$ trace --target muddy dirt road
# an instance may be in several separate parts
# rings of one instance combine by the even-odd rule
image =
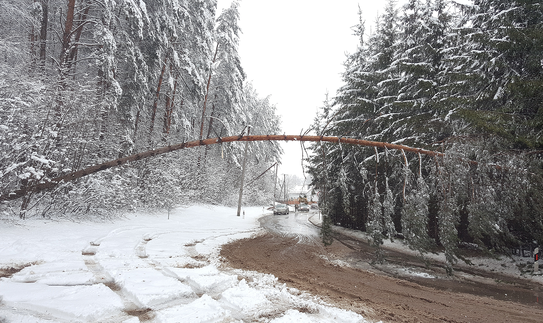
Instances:
[[[237,241],[223,247],[221,254],[231,267],[273,274],[281,281],[292,287],[312,293],[335,305],[358,313],[371,320],[389,322],[543,322],[543,306],[535,301],[543,290],[543,286],[536,286],[529,282],[504,276],[492,275],[474,270],[470,273],[458,272],[454,278],[446,277],[442,264],[426,264],[419,258],[391,251],[386,252],[387,265],[372,265],[374,251],[367,244],[342,235],[330,246],[325,248],[318,240],[318,230],[307,222],[308,214],[262,217],[261,224],[269,233],[254,238]],[[414,275],[398,270],[406,266],[425,274]]]

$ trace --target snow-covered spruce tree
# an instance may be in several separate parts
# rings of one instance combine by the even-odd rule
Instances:
[[[326,189],[326,193],[323,213],[325,212],[330,218],[334,224],[340,224],[347,225],[346,221],[342,221],[345,217],[343,199],[341,188],[339,187],[338,182],[341,165],[343,161],[342,151],[338,145],[331,145],[323,150],[326,153],[324,167],[325,167],[326,177],[328,181]]]
[[[342,113],[337,116],[336,120],[353,125],[342,133],[372,140],[387,140],[393,130],[386,121],[393,113],[392,104],[398,91],[398,70],[393,63],[396,50],[399,32],[398,27],[398,14],[395,5],[395,1],[387,1],[384,14],[380,16],[377,22],[376,31],[356,54],[352,60],[356,65],[353,76],[349,76],[347,80],[351,79],[355,82],[350,87],[357,87],[358,91],[351,95],[343,91],[350,91],[349,87],[339,91],[338,100],[342,105],[338,108]]]
[[[333,115],[333,132],[338,134],[365,138],[371,140],[382,140],[389,135],[390,129],[386,130],[387,124],[382,118],[388,118],[392,109],[392,104],[398,91],[398,68],[393,62],[398,48],[397,43],[399,34],[397,9],[395,7],[395,1],[388,1],[384,14],[380,16],[377,22],[377,30],[365,42],[364,23],[362,19],[355,28],[355,33],[360,39],[360,43],[355,53],[351,54],[346,61],[343,77],[345,84],[339,91],[334,101],[336,111]]]
[[[321,142],[311,144],[310,148],[313,153],[307,160],[309,163],[307,170],[312,179],[310,184],[315,190],[319,192],[319,207],[323,214],[327,214],[328,216],[332,216],[331,212],[336,211],[335,202],[335,194],[331,191],[333,186],[329,184],[336,177],[330,172],[336,168],[337,163],[333,163],[337,159],[337,154],[331,154],[332,149],[336,149],[339,147]],[[329,124],[329,119],[332,115],[332,108],[330,103],[327,98],[323,103],[318,112],[311,127],[314,132],[319,135],[326,135],[330,133]],[[335,221],[330,219],[332,224]]]
[[[377,26],[377,31],[369,45],[373,53],[378,54],[374,63],[374,73],[376,73],[378,81],[376,85],[378,92],[376,100],[379,107],[375,112],[377,116],[386,115],[394,112],[393,104],[399,90],[398,83],[400,75],[395,60],[396,54],[399,49],[398,45],[399,35],[398,12],[395,0],[388,0],[385,7],[385,11],[378,22]],[[383,125],[383,121],[375,124]]]
[[[360,21],[359,25],[355,27],[355,33],[360,37],[360,45],[356,52],[347,59],[346,66],[347,71],[344,75],[345,83],[334,103],[335,112],[328,112],[328,119],[324,121],[320,131],[341,136],[347,136],[362,137],[366,135],[366,124],[376,114],[377,104],[374,100],[377,96],[379,90],[375,85],[380,76],[376,72],[378,63],[386,64],[376,55],[370,59],[366,58],[370,50],[364,41],[364,22]],[[326,148],[325,167],[328,178],[339,179],[341,167],[347,167],[351,184],[347,186],[340,181],[336,183],[329,183],[323,203],[334,222],[341,223],[350,227],[364,228],[367,216],[366,207],[366,201],[363,197],[364,185],[357,179],[361,177],[359,169],[358,161],[366,159],[367,153],[359,148],[341,145],[337,147],[331,146]],[[319,176],[312,175],[314,179],[318,180]]]
[[[512,247],[538,239],[539,234],[533,234],[529,228],[523,229],[522,222],[530,223],[531,228],[539,228],[542,224],[533,206],[538,207],[531,203],[532,186],[539,180],[537,175],[528,171],[525,162],[527,156],[495,149],[502,146],[501,140],[489,140],[483,145],[476,139],[468,138],[451,144],[445,152],[445,157],[438,160],[436,168],[432,170],[431,181],[435,181],[435,189],[438,193],[439,205],[438,220],[439,242],[444,248],[450,268],[460,255],[458,245],[459,241],[475,243],[483,250],[506,252]]]
[[[370,191],[366,195],[368,200],[367,211],[367,232],[372,236],[372,243],[376,248],[376,261],[380,262],[384,261],[384,255],[380,246],[384,243],[384,239],[388,238],[392,241],[396,233],[395,225],[392,218],[395,211],[395,203],[393,193],[389,186],[389,169],[388,165],[390,158],[388,151],[386,149],[384,155],[381,159],[376,149],[375,152],[375,169],[376,173],[373,181],[373,185],[367,185]],[[383,173],[379,175],[379,169]],[[378,193],[381,189],[382,194]]]
[[[361,19],[362,14],[359,10],[360,23],[354,28],[355,34],[360,40],[357,50],[353,54],[349,55],[345,64],[345,71],[342,76],[344,84],[338,91],[337,95],[333,101],[333,105],[328,104],[329,111],[318,117],[323,119],[324,123],[322,127],[335,121],[332,125],[335,133],[359,137],[363,135],[362,129],[365,125],[374,115],[377,108],[377,104],[375,100],[377,96],[377,76],[374,72],[374,66],[376,58],[379,54],[371,51],[364,39],[364,34],[365,30],[364,26],[365,22]],[[315,132],[320,135],[320,130]],[[336,110],[332,111],[333,106]],[[373,38],[369,40],[372,42]],[[330,127],[328,130],[330,134]]]
[[[409,247],[422,253],[427,252],[436,245],[430,238],[428,234],[428,204],[430,197],[429,187],[420,173],[415,177],[407,165],[404,165],[403,174],[405,176],[404,191],[404,197],[401,222],[402,228],[402,233]]]
[[[319,193],[319,207],[321,211],[324,209],[325,199],[325,195],[328,181],[327,176],[327,145],[322,142],[310,143],[309,149],[312,153],[307,158],[307,172],[311,177],[310,185],[315,191]],[[318,111],[310,128],[318,135],[325,135],[327,124],[332,108],[327,98]]]
[[[396,229],[395,225],[393,221],[393,217],[395,210],[395,204],[394,195],[392,191],[389,186],[389,182],[388,178],[385,178],[385,191],[382,204],[383,208],[383,214],[384,230],[386,234],[386,238],[387,236],[392,242],[396,234]]]
[[[322,215],[322,224],[319,234],[324,245],[327,246],[333,244],[333,234],[332,225],[335,223],[332,217],[335,213],[336,207],[335,203],[337,200],[334,193],[333,186],[330,184],[333,178],[331,172],[332,166],[332,157],[329,152],[334,146],[322,142],[314,143],[310,146],[312,153],[307,159],[308,163],[307,167],[307,171],[311,178],[310,184],[313,189],[318,192],[319,200],[319,208]],[[332,112],[332,108],[328,98],[323,102],[323,106],[319,109],[312,125],[313,131],[319,135],[329,135],[328,122]]]
[[[395,138],[403,138],[402,141],[416,146],[424,146],[432,142],[441,140],[450,134],[449,126],[445,119],[448,112],[447,108],[440,103],[439,99],[440,80],[439,75],[442,65],[442,60],[445,49],[445,35],[450,30],[451,16],[446,1],[441,0],[433,1],[410,0],[403,8],[403,13],[400,20],[400,34],[394,59],[392,64],[398,69],[399,77],[397,81],[399,89],[395,92],[397,95],[393,104],[392,114],[382,121],[391,126]]]
[[[327,176],[337,180],[342,168],[355,188],[353,200],[373,201],[375,196],[359,189],[361,181],[356,177],[364,172],[367,182],[382,177],[377,182],[380,203],[384,205],[384,186],[387,178],[398,208],[404,208],[400,215],[395,209],[393,218],[398,231],[407,230],[411,246],[422,251],[433,245],[444,248],[450,269],[458,256],[458,241],[477,242],[484,248],[501,249],[540,236],[535,228],[542,227],[540,207],[535,198],[540,177],[540,154],[509,148],[537,148],[541,121],[533,113],[540,94],[531,91],[538,89],[541,69],[541,20],[541,3],[532,1],[476,1],[475,6],[461,5],[447,1],[408,1],[397,19],[390,20],[390,9],[379,20],[380,26],[387,26],[387,21],[396,21],[398,33],[393,37],[381,27],[365,41],[363,36],[358,50],[347,59],[343,78],[345,82],[334,101],[333,108],[318,125],[327,125],[327,134],[399,143],[440,150],[447,156],[444,161],[422,160],[417,177],[411,179],[403,202],[403,172],[397,172],[396,163],[380,167],[374,179],[373,151],[349,147],[327,149],[326,156],[314,155],[310,160],[312,167],[327,160],[333,164],[320,173],[314,168],[321,181]],[[325,199],[335,223],[349,226],[343,213],[345,186],[328,181],[328,193]],[[356,213],[358,208],[352,203],[349,212]],[[384,48],[382,44],[391,39],[397,39]],[[362,218],[362,229],[371,217]],[[407,215],[428,214],[426,218]],[[413,235],[412,226],[421,231]],[[412,163],[417,156],[407,156]],[[417,220],[421,221],[416,227],[412,224]],[[362,22],[356,30],[363,30]],[[409,202],[422,199],[420,203]]]
[[[376,261],[380,263],[383,261],[383,256],[382,249],[380,248],[384,241],[383,237],[383,233],[385,229],[383,218],[383,210],[381,202],[380,194],[378,193],[377,184],[375,183],[374,187],[369,188],[373,191],[373,194],[369,194],[370,198],[368,205],[368,217],[367,232],[371,235],[372,239],[372,245],[377,247],[376,252]]]
[[[533,81],[541,78],[541,45],[541,3],[537,1],[475,1],[474,6],[460,6],[458,19],[453,33],[448,34],[447,49],[443,66],[441,99],[451,112],[449,116],[455,125],[456,136],[464,135],[467,142],[461,145],[463,152],[457,148],[449,149],[449,153],[460,154],[462,159],[477,161],[477,166],[473,166],[469,177],[460,176],[471,185],[469,189],[460,190],[465,197],[461,197],[459,235],[470,242],[476,242],[483,249],[505,250],[507,246],[515,245],[517,239],[527,243],[533,236],[522,229],[519,219],[532,223],[532,227],[539,227],[541,222],[535,212],[523,207],[531,189],[529,183],[538,182],[537,168],[532,168],[527,172],[536,175],[527,180],[522,166],[532,153],[523,154],[522,150],[509,151],[510,147],[523,149],[540,147],[538,136],[538,117],[533,115],[532,103],[540,101],[540,81]],[[495,165],[512,165],[506,172],[498,171]],[[448,146],[462,140],[458,137],[448,139]],[[514,166],[509,161],[517,161]],[[450,163],[459,163],[455,159]]]
[[[435,160],[435,165],[431,166],[429,177],[429,181],[433,187],[434,194],[437,201],[436,218],[436,231],[435,242],[443,247],[447,264],[446,270],[450,276],[453,272],[453,265],[457,262],[459,237],[458,230],[461,220],[460,212],[462,206],[466,204],[467,192],[469,189],[469,184],[468,175],[470,164],[463,154],[456,150],[457,145],[453,145],[447,152],[445,156]]]
[[[541,77],[543,73],[542,58],[543,38],[541,30],[543,29],[543,9],[540,1],[514,1],[478,0],[471,6],[462,8],[462,19],[458,21],[458,26],[455,33],[450,35],[450,48],[447,56],[445,88],[447,100],[455,110],[452,117],[464,120],[470,125],[469,131],[490,134],[503,138],[509,146],[523,149],[541,147],[541,120],[537,113],[540,108],[537,102],[541,102]]]
[[[445,196],[439,205],[440,207],[438,213],[439,241],[443,247],[447,264],[446,270],[448,275],[452,275],[453,271],[452,267],[457,261],[456,254],[458,247],[458,233],[456,228],[458,223],[455,197],[451,194]]]
[[[487,150],[493,144],[489,143],[474,152],[476,163],[470,175],[471,186],[468,206],[469,214],[469,232],[474,241],[483,249],[489,249],[499,251],[505,251],[509,247],[517,243],[516,239],[520,239],[524,243],[528,242],[525,235],[521,233],[518,237],[513,236],[521,232],[514,232],[516,217],[521,216],[522,212],[522,203],[526,198],[530,189],[530,182],[526,168],[524,158],[511,153],[507,154],[501,153],[497,155],[490,154]]]

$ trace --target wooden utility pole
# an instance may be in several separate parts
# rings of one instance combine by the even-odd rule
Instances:
[[[286,204],[287,201],[287,196],[286,181],[286,174],[282,174],[284,175],[283,187],[284,195],[284,200]]]
[[[278,176],[278,165],[276,162],[275,182],[274,183],[274,191],[272,205],[275,206],[276,198],[276,191]]]
[[[246,141],[245,145],[244,158],[243,162],[242,169],[241,179],[239,196],[238,203],[237,215],[239,218],[241,211],[241,207],[243,191],[244,183],[244,179],[246,168],[247,157],[248,147],[248,141]],[[247,135],[250,135],[250,126],[248,126],[248,131]]]

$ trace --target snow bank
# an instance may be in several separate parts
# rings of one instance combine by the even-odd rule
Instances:
[[[514,277],[525,279],[543,284],[543,275],[533,275],[524,273],[519,270],[519,265],[533,264],[533,260],[529,258],[512,255],[510,256],[503,255],[495,258],[483,257],[466,257],[472,264],[467,264],[461,260],[454,266],[466,268],[475,267],[489,272],[498,273]],[[420,256],[419,252],[411,249],[400,240],[396,240],[392,242],[389,240],[385,240],[383,246],[385,248],[402,252],[402,253]],[[346,235],[365,241],[370,242],[371,238],[367,233],[360,231],[344,228],[337,226],[333,226],[334,230]],[[446,263],[445,253],[441,252],[439,253],[428,253],[424,254],[425,258],[442,263]],[[402,269],[404,274],[427,278],[435,278],[427,273],[418,272],[412,269]],[[320,224],[321,220],[317,216],[313,216],[310,220],[316,224]]]

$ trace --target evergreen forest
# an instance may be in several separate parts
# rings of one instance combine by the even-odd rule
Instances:
[[[339,144],[319,143],[312,144],[313,155],[308,159],[313,188],[319,192],[325,219],[322,240],[330,242],[328,235],[331,224],[368,232],[375,246],[380,247],[385,239],[403,239],[410,247],[423,253],[444,250],[450,266],[460,258],[460,248],[476,248],[489,252],[511,252],[511,248],[543,241],[543,3],[539,0],[475,0],[470,3],[442,0],[409,0],[400,6],[389,0],[373,31],[368,34],[363,19],[353,30],[359,38],[358,50],[348,56],[343,75],[344,85],[333,98],[325,100],[313,124],[315,134],[387,142],[436,151],[444,155],[433,157],[401,151]]]
[[[1,0],[0,7],[0,191],[3,195],[103,162],[177,143],[248,133],[279,133],[280,121],[268,99],[260,97],[246,78],[238,52],[240,32],[238,2],[218,13],[216,0]],[[243,143],[230,143],[184,150],[115,167],[84,178],[64,183],[47,192],[30,191],[23,198],[0,203],[0,213],[7,218],[50,217],[76,219],[81,217],[108,218],[119,212],[143,209],[167,209],[191,203],[236,204],[244,149]],[[282,152],[278,143],[250,144],[246,182],[258,176],[279,158]],[[247,184],[244,196],[248,205],[270,203],[273,195],[273,177],[267,173],[262,180]]]

